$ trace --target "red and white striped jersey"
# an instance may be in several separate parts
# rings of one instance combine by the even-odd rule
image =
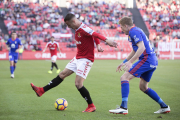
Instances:
[[[56,41],[52,42],[51,41],[47,43],[46,46],[47,47],[49,48],[51,54],[51,58],[53,55],[57,55],[57,49],[59,46],[60,45],[56,42],[54,42]]]

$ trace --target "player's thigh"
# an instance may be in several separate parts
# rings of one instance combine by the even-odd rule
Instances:
[[[129,73],[135,77],[139,78],[139,76],[140,78],[142,74],[152,69],[150,66],[150,63],[148,61],[142,60],[138,60],[137,62],[133,64],[129,71]]]
[[[89,60],[84,58],[82,59],[78,59],[77,62],[77,68],[76,75],[80,76],[85,79],[86,79],[87,75],[88,77],[88,73],[89,73],[91,68],[93,64],[94,63]]]
[[[13,66],[14,64],[14,55],[10,54],[9,55],[10,66]]]
[[[20,55],[17,54],[15,55],[14,56],[14,63],[17,63],[18,61],[18,56]]]
[[[51,58],[52,63],[53,62],[56,62],[57,58],[56,54],[55,56],[54,54]]]
[[[82,77],[78,75],[76,75],[75,82],[75,87],[76,85],[77,89],[81,89],[79,88],[83,87],[83,83],[85,79]]]
[[[59,73],[60,78],[63,79],[72,74],[73,73],[75,72],[71,70],[70,70],[66,68],[64,70]]]
[[[152,67],[148,68],[151,69],[147,71],[140,75],[142,76],[139,77],[143,78],[146,82],[149,82],[153,74],[156,69],[157,68],[150,68]]]
[[[121,76],[120,80],[121,78],[121,82],[122,81],[128,80],[128,81],[134,78],[134,76],[128,72],[126,72]]]
[[[65,69],[66,68],[74,72],[78,71],[77,70],[77,59],[75,57],[66,65]]]

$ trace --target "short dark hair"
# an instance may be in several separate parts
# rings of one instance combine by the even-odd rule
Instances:
[[[51,36],[51,38],[54,38],[54,36]]]
[[[68,13],[65,17],[64,22],[68,21],[75,17],[75,15],[71,13]]]
[[[16,33],[14,34],[18,34],[14,31],[12,31],[11,34]]]

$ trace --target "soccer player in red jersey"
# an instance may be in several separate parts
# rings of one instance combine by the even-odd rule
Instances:
[[[112,40],[109,40],[105,37],[95,32],[90,28],[81,22],[76,18],[74,14],[68,13],[70,14],[67,14],[64,20],[66,24],[67,24],[69,28],[75,29],[75,36],[77,47],[77,52],[76,57],[73,58],[67,65],[65,69],[61,72],[60,72],[58,76],[51,81],[46,86],[42,87],[37,87],[31,83],[31,86],[36,93],[39,97],[43,95],[44,93],[60,84],[65,78],[73,73],[76,73],[75,84],[76,87],[82,96],[87,102],[88,103],[88,107],[83,111],[81,112],[94,112],[96,109],[95,105],[93,104],[92,100],[88,91],[83,85],[83,83],[87,76],[93,64],[94,60],[94,39],[96,42],[98,51],[102,52],[103,51],[99,44],[99,39],[100,39],[106,42],[109,46],[113,47],[117,47],[117,43]]]
[[[54,36],[51,36],[51,41],[47,43],[45,49],[43,50],[43,54],[46,50],[48,46],[49,49],[51,54],[51,62],[52,60],[51,70],[48,71],[48,73],[52,74],[53,67],[55,66],[57,70],[57,74],[58,72],[59,74],[60,70],[57,65],[56,63],[57,55],[57,48],[60,53],[61,53],[59,46],[59,44],[58,43],[54,41]]]

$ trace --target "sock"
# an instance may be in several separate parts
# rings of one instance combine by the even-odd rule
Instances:
[[[16,67],[15,65],[14,67],[14,71],[15,71]]]
[[[12,75],[14,71],[14,66],[10,66],[10,71]]]
[[[58,67],[56,63],[54,63],[54,65],[56,68],[57,70],[58,68]]]
[[[44,91],[45,92],[53,88],[54,87],[55,87],[60,84],[60,83],[64,80],[60,78],[59,75],[51,81],[45,86],[43,87]]]
[[[82,88],[78,89],[78,90],[82,96],[86,101],[88,104],[92,104],[92,101],[89,93],[87,89],[83,86]]]
[[[52,72],[54,65],[54,64],[52,61],[51,70]]]
[[[121,90],[122,98],[122,102],[120,107],[126,109],[127,109],[128,98],[129,92],[129,81],[121,81]]]
[[[149,88],[143,93],[145,93],[154,100],[158,103],[160,103],[158,104],[162,107],[160,108],[167,108],[168,107],[158,95],[155,91],[150,88]]]

